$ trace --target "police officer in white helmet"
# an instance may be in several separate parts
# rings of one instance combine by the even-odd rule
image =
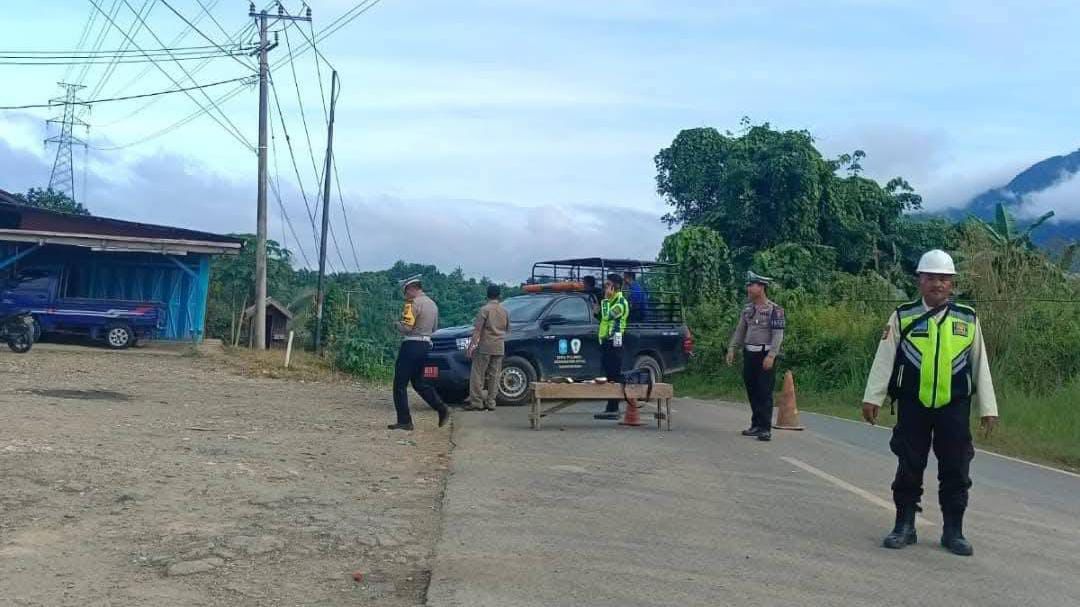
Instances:
[[[917,270],[921,299],[897,307],[884,329],[863,398],[863,418],[876,425],[882,403],[888,394],[900,407],[890,446],[900,462],[892,487],[897,512],[894,530],[884,539],[884,546],[896,550],[917,542],[915,520],[923,490],[923,476],[931,446],[939,461],[939,500],[944,521],[941,545],[956,555],[971,556],[974,548],[963,534],[963,519],[971,483],[969,469],[974,453],[969,423],[972,400],[978,404],[982,430],[988,438],[998,421],[997,405],[981,328],[973,308],[950,301],[956,271],[952,258],[942,250],[931,250],[921,257]]]

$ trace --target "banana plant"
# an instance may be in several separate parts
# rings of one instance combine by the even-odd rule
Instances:
[[[1031,237],[1034,231],[1055,215],[1054,211],[1047,212],[1021,230],[1017,229],[1015,220],[1003,203],[997,203],[994,222],[990,223],[975,217],[975,220],[995,243],[1008,247],[1016,247],[1033,248]]]

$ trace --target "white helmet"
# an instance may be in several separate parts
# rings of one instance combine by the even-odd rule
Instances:
[[[956,273],[954,262],[951,256],[947,253],[939,249],[935,249],[924,253],[920,259],[916,272],[921,273],[949,275],[955,275]]]

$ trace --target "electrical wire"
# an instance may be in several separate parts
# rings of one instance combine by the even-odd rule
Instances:
[[[89,96],[93,98],[99,96],[103,88],[111,78],[115,72],[122,55],[118,53],[112,57],[112,61],[105,70],[98,82],[91,90]],[[144,0],[143,6],[140,8],[140,12],[145,11],[146,15],[148,16],[153,7],[153,3],[157,0]],[[131,34],[130,39],[137,35],[142,26],[133,21],[130,27]],[[126,49],[130,48],[130,44],[127,40],[121,41],[121,49]]]
[[[110,66],[125,64],[148,64],[155,63],[159,57],[176,61],[186,61],[212,59],[228,57],[239,58],[244,53],[228,54],[215,53],[196,56],[186,56],[170,57],[166,56],[112,60],[85,59],[31,60],[5,60],[0,57],[0,65],[11,66],[62,66],[66,65],[83,66],[105,65]],[[100,92],[100,88],[96,87],[97,92]]]
[[[342,213],[345,223],[346,232],[351,249],[356,269],[360,272],[360,265],[359,258],[355,244],[352,237],[352,231],[349,222],[348,215],[343,198],[343,192],[336,162],[332,162],[332,166],[334,173],[338,196],[341,207]]]
[[[98,13],[95,9],[91,8],[89,17],[87,19],[75,48],[81,49],[88,37],[89,33],[97,19]],[[72,70],[72,66],[69,66],[65,72],[61,80],[66,82]]]
[[[120,97],[79,101],[78,105],[89,105],[101,103],[132,100],[190,91],[200,89],[204,89],[231,83],[245,81],[251,82],[252,78],[250,75],[242,77],[210,83],[202,85],[177,89],[172,89],[154,92]],[[66,104],[55,100],[46,104],[33,104],[17,106],[0,106],[0,110],[18,110],[42,108],[61,106]]]
[[[98,151],[115,151],[129,148],[158,138],[174,131],[192,122],[208,112],[204,107],[195,111],[178,121],[151,133],[136,140],[123,144],[104,147],[91,146]],[[225,94],[215,100],[219,106],[235,97],[244,90],[247,86],[242,84]]]
[[[124,122],[136,114],[142,112],[157,103],[158,99],[153,99],[129,114],[114,121],[98,125],[100,127],[107,127]],[[119,88],[115,93],[118,94],[141,80],[150,70],[152,66],[147,66],[138,74],[132,79]],[[228,38],[229,43],[235,40],[242,40],[255,25],[250,22],[239,30],[232,36]],[[185,27],[173,40],[172,44],[178,44],[190,33],[190,29]],[[202,63],[193,67],[191,71],[194,75],[210,64],[211,59],[207,59]],[[198,24],[201,20],[201,15],[192,20]],[[211,8],[217,4],[218,0],[214,0]]]
[[[230,134],[249,149],[254,151],[254,147],[243,135],[216,103],[202,90],[205,97],[210,101],[212,106],[221,114],[224,121],[215,116],[207,109],[189,92],[185,93],[193,102],[208,113],[212,119],[216,122]],[[154,65],[173,82],[178,89],[184,87],[166,70],[159,63],[155,62]],[[147,31],[151,33],[162,48],[166,48],[150,27],[146,27]],[[124,31],[110,18],[106,14],[106,17],[112,25],[122,32]],[[127,7],[134,12],[128,0],[122,0]],[[140,46],[132,40],[132,45],[141,50]],[[99,6],[95,0],[89,0],[95,7]],[[182,69],[186,72],[182,65],[178,63]],[[232,128],[226,126],[227,122]]]
[[[313,213],[304,185],[291,141],[281,108],[279,96],[276,87],[274,79],[269,77],[271,92],[285,139],[290,158],[294,171],[299,189],[306,208],[312,230],[314,241],[318,244],[320,240],[316,226],[317,209]]]
[[[226,53],[227,51],[219,45],[211,38],[203,32],[185,16],[174,8],[167,0],[160,0],[165,6],[179,18],[190,28],[198,34],[217,47],[221,52]],[[245,62],[235,57],[233,58],[246,68],[250,68],[251,66]]]

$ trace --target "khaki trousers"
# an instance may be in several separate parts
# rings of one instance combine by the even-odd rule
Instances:
[[[477,408],[495,408],[498,391],[498,378],[501,371],[504,356],[477,352],[473,355],[470,379],[470,406]]]

